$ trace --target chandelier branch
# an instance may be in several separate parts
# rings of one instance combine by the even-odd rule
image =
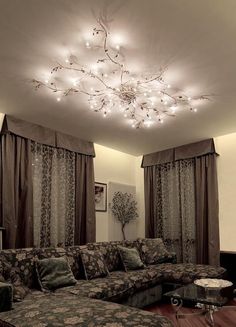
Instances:
[[[176,117],[176,111],[180,108],[184,109],[186,108],[193,112],[197,112],[197,108],[194,106],[196,101],[201,100],[211,100],[211,95],[189,96],[184,93],[180,88],[173,87],[166,82],[164,75],[168,67],[161,68],[158,73],[153,73],[148,76],[138,74],[125,68],[124,57],[121,53],[119,43],[115,48],[110,46],[110,40],[111,34],[102,17],[97,20],[98,27],[93,28],[93,34],[94,38],[101,35],[99,44],[90,45],[90,42],[86,42],[86,48],[92,48],[103,52],[102,57],[95,60],[96,65],[100,68],[92,69],[85,65],[78,63],[75,56],[66,59],[66,65],[58,62],[56,66],[52,68],[50,78],[44,81],[37,79],[32,80],[35,90],[45,87],[54,93],[60,93],[63,98],[72,94],[83,94],[87,96],[89,105],[93,111],[102,113],[104,117],[115,111],[122,113],[130,121],[133,128],[149,127],[153,124],[158,123],[163,123],[166,117]],[[64,79],[58,76],[60,72],[68,73],[72,72],[76,78],[69,78]],[[72,80],[73,86],[67,84],[70,79]],[[61,97],[57,97],[57,101],[61,101]],[[88,88],[89,82],[93,87]]]

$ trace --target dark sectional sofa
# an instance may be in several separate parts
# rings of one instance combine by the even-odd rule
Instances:
[[[13,310],[6,311],[0,313],[0,326],[33,327],[87,326],[92,327],[142,327],[146,326],[165,327],[173,326],[171,322],[165,317],[138,309],[161,299],[166,285],[185,284],[190,283],[196,279],[205,277],[212,278],[220,278],[226,273],[224,268],[204,265],[186,264],[177,264],[175,254],[166,251],[161,240],[155,240],[156,248],[148,249],[149,239],[139,239],[135,241],[91,243],[84,246],[76,246],[64,248],[45,248],[41,249],[35,248],[27,249],[5,250],[0,251],[0,274],[4,262],[8,262],[12,268],[17,268],[20,273],[20,277],[24,285],[31,290],[22,302],[13,303]],[[77,280],[77,285],[60,288],[53,292],[41,292],[38,288],[37,277],[35,271],[35,260],[45,258],[66,256],[70,264],[72,272]],[[103,255],[110,274],[105,277],[86,280],[80,254],[83,249],[94,251],[99,250]],[[146,264],[144,269],[125,271],[118,250],[118,245],[137,248],[141,257]],[[7,300],[7,295],[3,291],[0,295],[0,302]],[[2,282],[0,289],[7,291]]]

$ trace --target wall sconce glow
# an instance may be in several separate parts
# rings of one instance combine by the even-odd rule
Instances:
[[[166,69],[161,69],[156,72],[151,72],[147,74],[131,71],[126,67],[124,53],[121,57],[120,49],[124,50],[124,38],[120,35],[114,35],[107,29],[108,23],[101,18],[98,18],[97,25],[93,30],[93,37],[96,40],[88,39],[84,42],[85,49],[94,50],[90,53],[98,55],[91,65],[83,64],[83,58],[79,58],[74,54],[65,58],[64,63],[59,63],[51,69],[51,74],[50,78],[42,78],[42,81],[34,79],[32,81],[36,90],[40,89],[44,87],[59,95],[56,102],[60,102],[63,97],[82,94],[87,96],[90,109],[97,113],[101,113],[104,118],[114,112],[118,112],[125,118],[132,120],[132,124],[130,124],[133,128],[150,127],[156,124],[163,124],[164,120],[169,117],[175,117],[178,106],[196,113],[198,109],[192,107],[195,100],[209,100],[209,95],[203,95],[189,96],[178,87],[170,84],[165,79],[165,75]],[[71,75],[76,77],[72,80]]]

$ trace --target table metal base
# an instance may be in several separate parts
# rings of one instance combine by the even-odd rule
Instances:
[[[197,308],[201,309],[197,312],[191,313],[185,313],[181,312],[181,308],[183,305],[183,300],[179,298],[180,299],[175,298],[171,298],[171,303],[175,311],[175,315],[178,326],[180,326],[179,318],[180,319],[196,316],[203,316],[205,317],[206,325],[209,326],[215,326],[214,317],[214,313],[220,310],[236,310],[236,306],[224,306],[220,307],[218,306],[200,303],[196,303],[196,308]]]

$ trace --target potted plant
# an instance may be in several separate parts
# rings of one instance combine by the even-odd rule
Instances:
[[[121,228],[123,239],[124,240],[126,239],[125,234],[125,227],[130,221],[135,220],[138,216],[137,203],[134,198],[133,194],[128,193],[124,193],[119,191],[120,192],[115,192],[112,201],[111,210],[113,215],[121,224]]]

